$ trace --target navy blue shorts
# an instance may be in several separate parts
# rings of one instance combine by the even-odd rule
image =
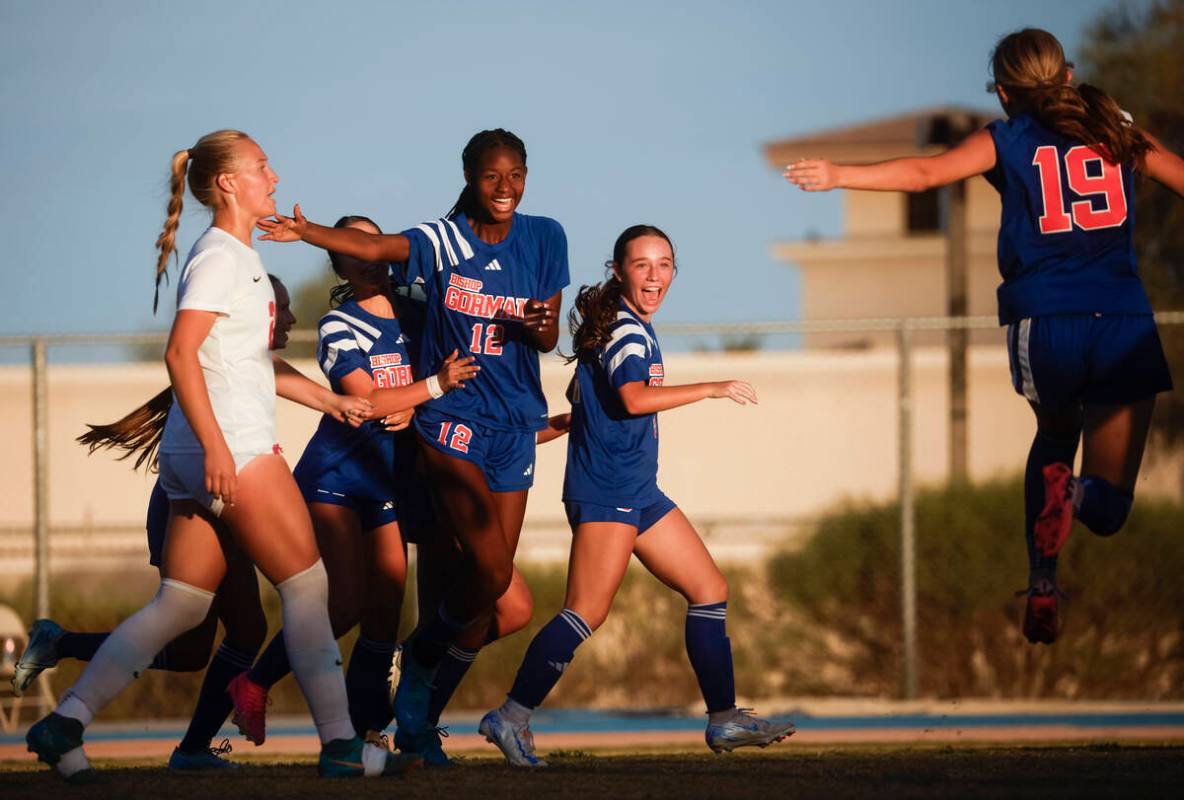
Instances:
[[[1013,385],[1016,391],[1034,404],[1048,408],[1059,408],[1077,402],[1089,405],[1128,405],[1173,389],[1171,376],[1153,317],[1149,315],[1074,314],[1025,319],[1008,326],[1007,338]]]
[[[165,538],[170,515],[170,504],[168,496],[158,480],[154,486],[151,494],[146,517],[146,528],[150,565],[160,568]]]
[[[323,503],[351,508],[358,516],[362,530],[372,530],[397,521],[391,464],[379,463],[376,458],[366,458],[355,455],[341,460],[330,468],[318,472],[308,469],[302,460],[292,472],[306,503]]]
[[[428,411],[421,411],[414,418],[414,425],[422,438],[428,445],[448,455],[466,460],[478,466],[484,474],[489,490],[495,492],[507,492],[528,489],[533,485],[536,439],[535,431],[504,431],[493,429],[465,420],[453,419]]]
[[[564,500],[567,518],[573,532],[583,523],[607,522],[622,523],[636,528],[639,535],[644,533],[678,506],[665,495],[659,492],[659,499],[652,500],[643,506],[633,507],[619,507],[607,506],[580,501]]]

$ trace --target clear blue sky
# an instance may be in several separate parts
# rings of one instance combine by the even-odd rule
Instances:
[[[249,132],[266,149],[281,179],[276,197],[282,209],[299,200],[311,219],[329,223],[342,213],[366,213],[393,231],[446,212],[462,185],[460,151],[472,132],[499,125],[519,133],[528,145],[530,174],[522,211],[556,217],[568,230],[573,284],[598,280],[616,234],[630,223],[649,222],[665,228],[677,245],[682,270],[658,321],[790,319],[800,310],[794,271],[768,256],[773,240],[838,231],[838,199],[793,192],[764,161],[760,145],[770,140],[936,104],[994,104],[984,90],[989,50],[1000,35],[1028,24],[1052,29],[1073,56],[1086,24],[1113,3],[1102,0],[740,2],[332,2],[0,2],[0,228],[4,245],[0,290],[7,307],[0,333],[129,331],[165,327],[171,319],[173,292],[164,292],[160,318],[151,317],[153,243],[163,222],[168,158],[209,130],[232,126]],[[294,287],[326,267],[322,253],[306,245],[258,243],[265,264]],[[183,255],[208,222],[204,212],[189,198],[178,241]]]

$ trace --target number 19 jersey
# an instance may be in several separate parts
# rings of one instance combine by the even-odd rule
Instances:
[[[1030,115],[1018,115],[1007,120],[996,120],[987,126],[996,147],[996,166],[984,175],[1001,195],[1002,211],[997,254],[1003,282],[998,289],[1000,324],[1011,324],[1032,317],[1079,313],[1150,314],[1152,309],[1137,273],[1133,244],[1133,165],[1109,163],[1092,147],[1043,128]]]

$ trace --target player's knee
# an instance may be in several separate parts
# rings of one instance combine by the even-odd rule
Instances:
[[[153,601],[178,629],[185,632],[191,631],[207,621],[212,603],[213,593],[190,585],[178,580],[166,578],[162,582],[159,590]],[[212,629],[216,627],[216,619],[211,617]]]
[[[727,601],[729,588],[726,578],[718,571],[715,575],[704,579],[696,585],[690,588],[686,595],[686,599],[693,604],[716,603]]]
[[[1088,475],[1080,480],[1080,488],[1083,494],[1077,513],[1077,518],[1093,533],[1100,536],[1110,536],[1120,531],[1129,516],[1133,501],[1133,494],[1122,491],[1103,479]]]
[[[501,638],[525,628],[529,623],[533,614],[533,599],[529,591],[524,585],[518,584],[522,589],[512,589],[499,599],[496,612],[495,623],[495,634],[497,638]]]

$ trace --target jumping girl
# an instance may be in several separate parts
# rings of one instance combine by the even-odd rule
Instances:
[[[389,676],[403,598],[406,559],[394,489],[407,478],[397,473],[396,437],[376,420],[355,430],[327,415],[306,447],[293,473],[310,511],[319,548],[329,576],[329,613],[336,637],[360,623],[360,633],[345,673],[350,712],[356,735],[377,743],[390,720]],[[330,251],[329,256],[333,270],[343,282],[331,291],[332,310],[320,320],[317,359],[334,392],[365,398],[375,406],[372,415],[380,417],[407,411],[434,395],[460,389],[479,371],[472,356],[458,358],[455,352],[446,358],[437,374],[415,381],[405,335],[392,303],[389,263],[365,262]],[[264,742],[267,690],[291,671],[281,630],[249,672],[234,679],[229,690],[235,704],[235,720],[245,737],[257,744]],[[380,235],[378,225],[364,216],[345,216],[334,225]]]
[[[742,405],[758,401],[751,385],[737,380],[666,387],[663,361],[651,320],[663,301],[676,271],[672,244],[664,232],[647,224],[627,228],[615,242],[607,282],[581,288],[570,316],[576,372],[569,393],[572,410],[563,498],[573,534],[565,606],[532,640],[505,704],[483,716],[478,730],[515,766],[542,767],[528,724],[533,710],[541,704],[573,659],[575,649],[604,623],[633,554],[654,576],[687,599],[686,648],[708,709],[707,745],[716,752],[747,745],[766,746],[793,733],[792,723],[766,721],[736,707],[730,644],[725,630],[728,584],[690,522],[657,485],[658,413],[709,398],[728,398]]]
[[[1003,207],[997,254],[1003,281],[998,290],[1000,324],[1006,325],[1014,388],[1029,401],[1038,422],[1025,473],[1025,529],[1030,568],[1023,632],[1029,642],[1052,644],[1059,632],[1056,563],[1075,516],[1096,535],[1109,536],[1120,530],[1129,513],[1157,392],[1171,391],[1172,383],[1149,302],[1135,267],[1132,217],[1135,173],[1143,173],[1184,197],[1184,162],[1130,120],[1112,99],[1095,86],[1072,84],[1072,68],[1056,38],[1044,30],[1026,29],[1001,38],[992,55],[992,84],[1007,118],[993,122],[945,153],[863,166],[836,165],[824,160],[804,160],[787,166],[785,178],[808,192],[840,188],[919,192],[981,174],[1000,192]],[[1081,477],[1071,474],[1079,442],[1085,438]]]
[[[250,237],[256,223],[276,210],[272,196],[278,179],[260,146],[240,131],[213,132],[174,156],[168,218],[158,241],[157,288],[174,248],[186,179],[195,198],[213,211],[212,225],[194,244],[178,284],[177,310],[165,356],[177,405],[167,420],[160,449],[160,480],[171,504],[161,568],[162,582],[156,598],[111,633],[55,712],[33,725],[26,738],[30,750],[70,781],[85,781],[94,776],[82,748],[82,733],[93,717],[147,666],[167,642],[206,619],[216,589],[226,574],[227,561],[214,520],[220,517],[238,545],[276,587],[281,598],[290,659],[323,743],[318,769],[322,776],[362,776],[404,772],[419,760],[403,759],[355,737],[348,713],[344,680],[326,606],[327,577],[317,549],[308,512],[275,440],[275,394],[359,423],[372,409],[367,400],[340,397],[304,377],[267,351],[275,318],[275,296]]]
[[[459,541],[464,559],[439,607],[426,610],[410,644],[406,647],[393,708],[402,736],[413,740],[435,738],[435,729],[427,723],[433,675],[442,658],[466,627],[487,628],[496,603],[512,585],[513,561],[533,477],[536,432],[547,425],[547,412],[539,378],[538,354],[555,348],[562,288],[568,283],[567,245],[562,227],[552,219],[515,213],[527,183],[526,149],[521,139],[506,130],[481,131],[470,140],[462,155],[466,185],[449,215],[391,236],[314,225],[303,217],[297,205],[293,216],[260,221],[264,239],[305,242],[367,261],[402,262],[393,279],[402,285],[422,280],[427,300],[427,317],[420,355],[426,371],[439,369],[446,355],[456,350],[476,357],[482,376],[465,391],[435,398],[419,409],[414,420],[426,476],[449,534]]]
[[[240,766],[221,757],[231,751],[228,740],[213,748],[212,741],[232,708],[225,691],[230,680],[250,667],[266,636],[267,625],[260,599],[254,566],[220,529],[220,537],[226,549],[227,571],[215,594],[210,612],[201,624],[172,640],[155,656],[148,668],[178,672],[207,670],[187,732],[170,757],[168,767],[173,770],[213,770]],[[119,461],[135,456],[134,470],[147,463],[150,471],[158,471],[157,455],[166,420],[173,403],[172,387],[167,387],[147,402],[114,423],[88,426],[90,430],[76,439],[93,453],[98,449],[120,449]],[[90,661],[110,633],[67,631],[51,619],[38,619],[32,625],[27,646],[14,670],[13,688],[20,695],[43,670],[54,667],[62,657]],[[147,512],[146,525],[150,564],[159,569],[169,517],[169,499],[157,480],[153,488]],[[276,324],[270,349],[283,350],[295,318],[290,309],[290,295],[278,277],[269,275],[276,297]],[[225,638],[211,660],[210,651],[220,621],[225,629]]]

